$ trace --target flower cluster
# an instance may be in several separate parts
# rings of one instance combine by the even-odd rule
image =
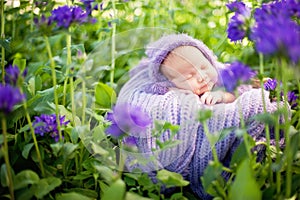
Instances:
[[[108,113],[106,119],[112,123],[106,130],[106,133],[110,135],[115,138],[119,138],[124,136],[126,134],[138,134],[144,131],[151,122],[151,120],[148,115],[144,112],[139,107],[131,106],[130,104],[124,103],[125,104],[120,104],[116,105],[113,109],[113,112]]]
[[[300,54],[299,56],[300,46],[300,26],[295,22],[291,20],[287,20],[287,16],[284,12],[280,15],[278,15],[274,20],[274,16],[271,14],[262,16],[263,12],[258,10],[255,14],[257,20],[257,24],[253,27],[251,35],[251,39],[255,41],[257,51],[267,55],[273,55],[277,54],[286,57],[296,63],[300,60]]]
[[[86,11],[88,15],[92,15],[91,14],[93,10],[98,10],[98,5],[96,5],[98,4],[94,5],[94,0],[82,0],[80,1],[84,4],[85,8]]]
[[[45,32],[47,31],[49,26],[51,26],[51,22],[43,13],[40,18],[34,18],[34,22],[36,26],[40,29],[45,30]]]
[[[45,32],[49,26],[56,24],[58,28],[63,28],[67,29],[73,24],[95,23],[96,19],[90,16],[92,9],[92,4],[90,4],[94,1],[89,0],[91,1],[83,1],[84,4],[86,8],[86,11],[81,8],[82,7],[76,6],[69,6],[67,5],[61,6],[51,11],[51,15],[48,19],[45,15],[41,15],[40,19],[36,18],[34,20],[35,24],[41,29],[43,29]],[[96,9],[96,7],[93,8],[94,9]]]
[[[287,96],[287,100],[289,103],[292,109],[297,107],[298,103],[297,104],[298,96],[294,93],[296,92],[290,91],[288,91]]]
[[[26,76],[27,70],[26,68],[22,74],[21,75],[20,69],[15,64],[14,66],[10,65],[5,69],[5,74],[4,78],[5,84],[6,85],[0,84],[0,112],[3,113],[7,114],[11,112],[12,112],[13,108],[16,104],[21,103],[25,98],[25,97],[21,92],[19,88],[17,88],[20,78],[24,78]]]
[[[24,97],[24,95],[22,95],[19,89],[14,87],[10,85],[2,85],[0,82],[0,113],[8,114],[9,113],[12,111],[14,106],[19,103],[23,101]]]
[[[27,69],[26,68],[22,74],[21,73],[19,67],[15,65],[14,66],[10,65],[5,69],[6,74],[5,72],[5,77],[4,77],[6,85],[7,84],[11,84],[13,86],[17,86],[18,82],[18,81],[20,78],[24,78],[25,77],[27,73]]]
[[[230,22],[227,30],[228,34],[228,38],[232,41],[237,41],[242,39],[246,36],[247,28],[247,22],[249,19],[251,15],[251,11],[249,7],[248,7],[242,2],[236,2],[238,1],[227,4],[228,9],[232,12],[235,12],[234,16],[230,19]]]
[[[57,143],[59,140],[59,133],[57,127],[56,114],[46,115],[47,114],[43,114],[40,116],[35,116],[35,120],[34,120],[33,124],[35,131],[35,133],[41,135],[39,136],[44,136],[45,134],[49,134]],[[66,126],[70,121],[65,121],[65,116],[60,116],[59,119],[61,127],[62,125]]]
[[[271,99],[276,98],[276,89],[278,84],[276,79],[271,79],[269,78],[264,84],[264,89],[268,91],[270,91],[270,97]],[[297,107],[298,103],[297,104],[298,97],[295,93],[294,91],[288,91],[287,96],[287,100],[289,103],[292,109]],[[281,89],[280,94],[281,98],[283,98],[283,92]]]
[[[81,24],[89,22],[90,19],[89,18],[88,13],[84,11],[81,7],[75,6],[70,6],[64,5],[66,6],[62,6],[55,9],[51,12],[51,16],[49,18],[50,23],[54,23],[55,22],[59,28],[69,28],[72,23]]]
[[[252,71],[250,67],[240,62],[236,61],[232,63],[228,67],[220,71],[220,78],[219,78],[222,82],[227,91],[231,92],[237,87],[239,83],[248,81],[249,80],[253,77],[254,77],[256,73],[253,71]]]
[[[277,87],[277,81],[278,80],[274,79],[269,78],[264,84],[264,89],[268,91],[272,91],[276,89],[275,88]]]
[[[256,50],[261,53],[267,55],[278,55],[289,59],[294,63],[298,63],[300,60],[300,28],[299,24],[300,12],[300,0],[284,0],[280,1],[274,1],[264,4],[254,10],[254,19],[250,19],[252,11],[241,2],[234,2],[227,5],[230,11],[235,12],[235,15],[232,17],[228,26],[228,38],[232,41],[237,41],[242,39],[247,36],[252,41],[255,43]]]

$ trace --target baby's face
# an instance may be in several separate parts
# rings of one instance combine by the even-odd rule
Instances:
[[[170,53],[161,66],[161,70],[163,74],[179,88],[189,90],[198,95],[200,95],[206,92],[211,90],[217,81],[218,74],[215,68],[211,64],[204,56],[196,47],[188,46],[183,46],[175,49]]]

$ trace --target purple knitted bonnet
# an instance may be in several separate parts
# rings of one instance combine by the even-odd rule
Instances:
[[[212,51],[201,41],[193,38],[185,34],[171,34],[163,36],[155,42],[149,44],[146,48],[146,52],[147,58],[142,60],[138,66],[134,68],[130,71],[130,75],[133,76],[138,73],[142,70],[145,69],[149,70],[149,75],[153,82],[153,85],[149,85],[144,89],[148,92],[152,92],[155,93],[162,94],[166,93],[168,87],[173,86],[173,84],[168,81],[162,74],[159,70],[160,66],[169,53],[176,48],[182,46],[193,46],[199,49],[202,53],[208,60],[217,70],[223,68],[223,64],[219,63],[216,57]]]
[[[158,40],[148,45],[146,50],[146,54],[148,58],[150,63],[152,64],[151,69],[152,69],[150,73],[152,74],[154,78],[158,78],[158,81],[160,78],[159,68],[161,64],[165,59],[170,52],[176,48],[182,46],[193,46],[199,49],[212,65],[218,69],[220,67],[216,57],[213,53],[204,43],[199,40],[195,39],[191,37],[186,34],[170,34],[172,35],[167,35],[162,37]]]

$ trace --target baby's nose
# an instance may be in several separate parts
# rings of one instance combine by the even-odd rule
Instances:
[[[200,83],[206,80],[207,77],[203,75],[199,75],[197,79],[198,83]]]

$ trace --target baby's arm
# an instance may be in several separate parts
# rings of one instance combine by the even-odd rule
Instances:
[[[209,91],[204,93],[203,93],[200,98],[201,102],[208,105],[213,105],[217,103],[229,103],[233,102],[236,98],[233,94],[228,92],[222,91]]]

